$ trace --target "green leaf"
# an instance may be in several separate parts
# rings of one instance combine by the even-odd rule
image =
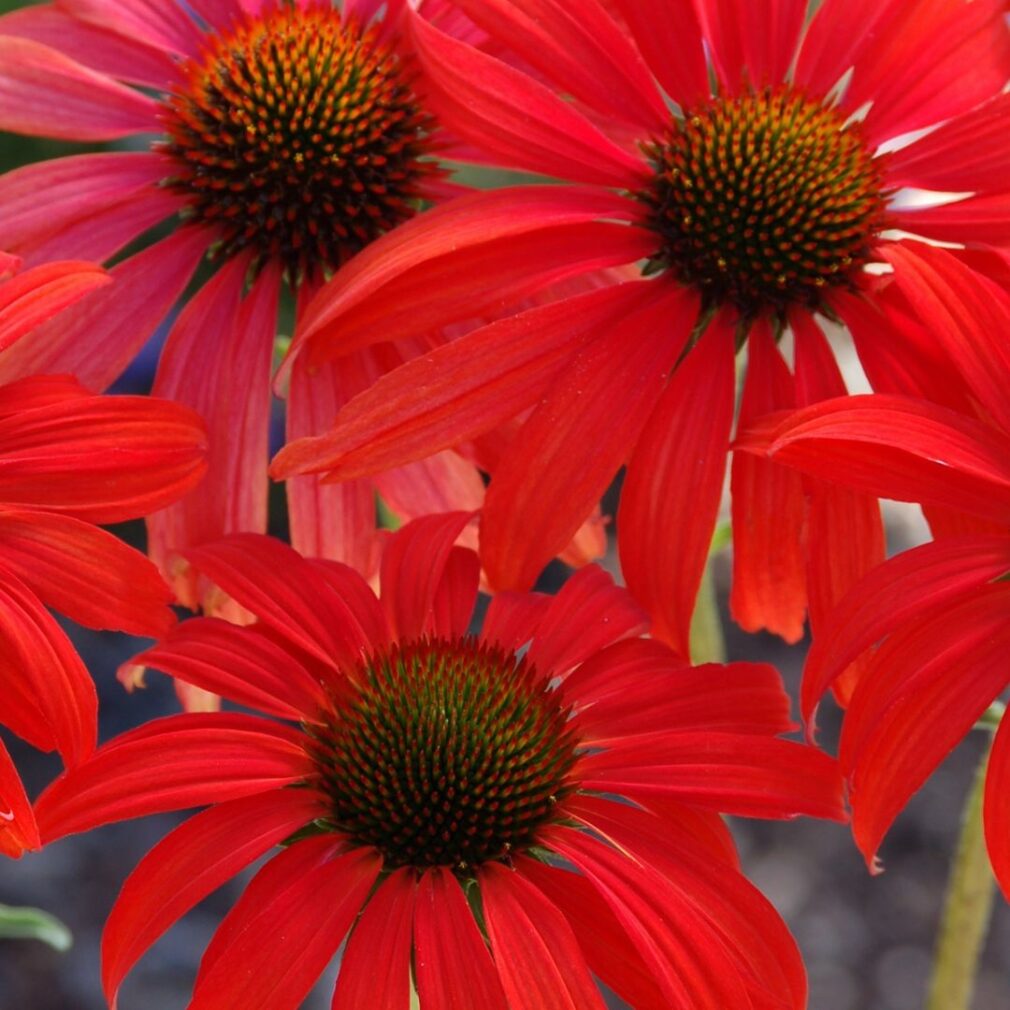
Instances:
[[[34,939],[39,940],[62,952],[68,950],[73,942],[72,935],[67,927],[53,916],[39,909],[23,907],[13,907],[0,904],[0,939]]]

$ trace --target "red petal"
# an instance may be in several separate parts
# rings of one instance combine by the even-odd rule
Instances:
[[[218,1010],[222,1007],[242,1007],[246,1010],[296,1010],[335,954],[361,910],[378,875],[382,862],[371,849],[356,849],[338,856],[332,835],[297,842],[265,865],[224,921],[207,950],[200,969],[189,1010]]]
[[[793,742],[750,735],[716,732],[666,732],[638,735],[611,745],[605,752],[585,757],[580,766],[580,779],[586,788],[635,797],[654,795],[669,796],[700,806],[738,815],[781,819],[805,815],[845,821],[841,795],[841,781],[836,762],[819,750]]]
[[[727,319],[717,319],[678,367],[649,420],[629,462],[618,513],[618,540],[622,570],[630,590],[653,617],[653,633],[685,657],[689,655],[689,627],[697,591],[705,568],[723,486],[735,390],[733,330]],[[686,309],[676,323],[686,335],[695,322],[695,313]]]
[[[993,745],[986,774],[984,801],[984,818],[986,842],[993,870],[1005,896],[1010,900],[1010,720],[1004,718],[997,732]]]
[[[113,4],[105,0],[60,0],[62,6],[77,19],[110,29],[129,38],[139,38],[142,42],[159,47],[171,53],[192,57],[198,55],[201,33],[184,9],[173,5],[167,6],[157,0],[118,0]]]
[[[160,718],[108,742],[81,765],[64,774],[45,790],[35,805],[41,834],[47,842],[105,824],[157,812],[184,809],[272,791],[312,776],[314,767],[303,749],[304,734],[246,714],[200,714]]]
[[[492,595],[485,617],[480,636],[485,641],[495,643],[507,651],[516,652],[533,638],[550,606],[553,597],[537,593],[522,593],[505,591]]]
[[[195,618],[179,624],[162,642],[129,660],[130,666],[151,666],[188,683],[241,704],[284,719],[297,720],[312,718],[325,702],[323,688],[294,656],[253,627],[239,627],[215,618]]]
[[[644,161],[617,146],[563,99],[525,73],[443,33],[416,16],[411,19],[413,39],[424,73],[426,100],[444,126],[509,166],[580,182],[634,189],[647,177],[648,169]],[[649,96],[638,96],[643,105]]]
[[[792,644],[803,638],[806,603],[806,560],[803,541],[806,508],[800,475],[784,467],[741,453],[733,456],[731,476],[733,547],[733,576],[730,606],[733,616],[745,631],[755,632],[766,628]],[[775,344],[767,321],[760,321],[750,330],[746,376],[738,423],[742,429],[764,414],[796,406],[795,386],[787,366]]]
[[[563,375],[525,423],[492,477],[481,522],[481,558],[490,583],[497,589],[527,589],[547,562],[562,550],[599,501],[645,424],[694,320],[694,299],[675,286],[661,282],[643,286],[642,303],[584,347],[572,360]]]
[[[68,766],[78,765],[94,749],[97,733],[97,698],[91,677],[65,634],[33,592],[11,572],[0,570],[0,689],[4,698],[2,723],[42,750],[57,750]]]
[[[26,850],[37,851],[42,847],[32,808],[16,769],[2,740],[0,740],[0,854],[17,859]]]
[[[414,919],[414,968],[421,1010],[509,1010],[495,967],[463,892],[451,871],[443,867],[435,867],[425,871],[419,880]]]
[[[332,1010],[402,1010],[410,1003],[412,934],[416,886],[413,869],[401,868],[392,873],[371,897],[352,934],[343,957],[332,1004]],[[382,969],[376,970],[376,954],[381,955]]]
[[[0,509],[0,557],[4,566],[12,570],[50,606],[79,623],[98,629],[120,630],[140,636],[161,637],[176,621],[168,607],[173,597],[149,559],[113,535],[72,517],[28,510]]]
[[[523,875],[491,862],[480,869],[478,875],[485,922],[502,986],[511,1005],[529,1010],[604,1010],[603,1000],[592,980],[585,960],[571,927],[560,910]]]
[[[75,302],[89,292],[110,283],[110,278],[101,268],[89,263],[75,262],[62,262],[36,267],[0,284],[0,351],[5,350],[29,332]]]
[[[321,813],[316,793],[300,790],[277,790],[221,804],[193,817],[178,827],[145,856],[125,882],[106,923],[102,939],[102,982],[107,1001],[114,1008],[120,984],[136,963],[171,926],[207,896]]]
[[[152,98],[87,68],[55,50],[28,39],[0,35],[0,129],[17,133],[79,141],[111,140],[136,133],[157,132],[159,106]]]
[[[546,675],[552,677],[563,674],[619,639],[645,633],[649,626],[648,617],[623,588],[616,587],[611,576],[598,566],[588,566],[573,574],[551,599],[543,614],[528,653],[528,660]]]

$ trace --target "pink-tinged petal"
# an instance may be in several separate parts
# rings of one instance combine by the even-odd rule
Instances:
[[[0,740],[0,854],[13,858],[20,858],[24,851],[36,851],[42,847],[32,808],[16,769],[2,740]]]
[[[580,765],[580,777],[584,787],[636,798],[653,795],[668,796],[705,808],[745,816],[785,819],[805,815],[845,821],[840,774],[835,760],[815,748],[780,739],[765,739],[755,735],[718,732],[666,732],[637,735],[614,744],[606,751],[585,757]]]
[[[208,236],[195,228],[184,228],[116,266],[110,272],[114,284],[88,295],[72,311],[48,322],[0,356],[0,383],[40,373],[72,373],[93,390],[101,390],[110,385],[136,356],[184,290],[208,245]]]
[[[689,656],[689,629],[694,603],[707,560],[722,491],[733,411],[735,381],[733,328],[722,318],[716,320],[678,367],[648,422],[629,462],[618,513],[618,541],[622,570],[629,588],[653,618],[653,635],[669,643],[681,656]],[[680,308],[676,322],[683,340],[695,323],[694,300]]]
[[[952,120],[908,145],[889,154],[886,165],[887,186],[906,186],[943,192],[1003,192],[1007,191],[1010,168],[1010,143],[1005,126],[1010,109],[1010,94],[998,96],[979,108]]]
[[[275,791],[284,786],[311,778],[314,766],[304,749],[302,732],[245,714],[199,713],[173,716],[152,721],[105,744],[82,763],[65,773],[45,790],[36,803],[36,814],[42,835],[46,842],[105,824],[159,812],[184,809]]]
[[[63,262],[47,264],[19,274],[10,280],[0,282],[0,351],[6,350],[24,336],[92,291],[110,283],[111,278],[97,265],[81,262]]]
[[[906,231],[937,241],[976,244],[1004,244],[1010,227],[1010,195],[1002,192],[971,197],[932,207],[912,207],[899,210],[894,215],[895,225]]]
[[[529,1010],[605,1010],[601,994],[593,982],[586,962],[572,929],[562,912],[526,878],[502,865],[489,863],[477,871],[486,927],[500,978],[509,1004]]]
[[[605,746],[626,737],[676,729],[776,735],[795,728],[789,717],[790,704],[777,671],[768,664],[734,663],[725,665],[707,664],[695,667],[686,666],[658,642],[635,640],[617,644],[592,658],[565,682],[564,695],[576,705],[579,734],[594,746]]]
[[[415,16],[411,19],[412,36],[422,68],[426,102],[444,126],[509,166],[575,181],[635,190],[647,177],[648,170],[644,161],[615,144],[561,97],[521,71],[447,35]]]
[[[732,963],[729,953],[711,928],[698,916],[683,919],[684,900],[656,870],[580,832],[565,828],[551,830],[544,842],[576,866],[594,885],[649,968],[654,980],[671,1007],[699,1010],[724,1010],[728,1007],[747,1007],[751,1005],[738,972],[729,969]]]
[[[108,259],[151,228],[165,221],[184,206],[184,198],[166,188],[144,187],[126,195],[121,201],[78,219],[61,230],[21,244],[18,249],[28,263],[37,264],[60,258],[74,258],[101,261]]]
[[[479,930],[462,889],[449,869],[435,866],[423,874],[418,885],[414,917],[414,969],[421,1010],[509,1010],[494,963]]]
[[[845,722],[841,744],[843,760],[849,769],[853,832],[857,845],[871,867],[882,838],[899,812],[1007,684],[1006,655],[1010,640],[1010,623],[1006,618],[1010,597],[1010,586],[1001,584],[980,589],[974,597],[944,612],[942,620],[932,620],[890,640],[880,649],[877,659],[856,688]]]
[[[635,47],[597,0],[582,3],[576,11],[553,0],[456,0],[456,4],[522,60],[551,80],[561,93],[569,94],[599,112],[632,124],[649,135],[661,133],[669,124],[669,112],[650,75]]]
[[[454,542],[472,517],[469,513],[450,513],[416,519],[405,526],[387,542],[381,565],[381,600],[395,639],[403,642],[433,632],[435,613],[441,609],[436,602],[442,593],[455,594],[458,588],[452,584],[456,577],[466,577],[462,570],[451,571],[447,580],[447,568]],[[476,581],[472,585],[471,610],[476,598]]]
[[[282,471],[285,476],[292,546],[304,555],[343,562],[365,573],[373,573],[377,564],[376,513],[375,490],[371,480],[362,479],[323,484],[317,476],[287,476],[288,471]],[[331,426],[340,409],[350,397],[344,377],[345,358],[309,366],[308,354],[297,355],[292,365],[286,413],[287,446],[274,461],[274,473],[282,474],[277,462],[291,453],[291,444],[318,444],[317,435]]]
[[[904,552],[876,567],[838,602],[814,639],[806,664],[801,692],[801,710],[805,720],[810,721],[820,698],[847,666],[886,635],[925,612],[941,613],[963,596],[1010,570],[1010,537],[989,537],[967,536],[930,543]],[[887,600],[887,607],[880,606],[880,600]]]
[[[160,48],[173,55],[194,57],[199,54],[202,34],[181,5],[160,0],[115,0],[114,4],[106,0],[59,0],[62,8],[79,20],[111,30],[128,38],[139,38],[143,43]]]
[[[2,723],[41,750],[57,750],[68,766],[78,765],[94,749],[97,732],[97,698],[91,677],[65,634],[34,593],[11,572],[3,570],[0,585],[0,683],[4,700]]]
[[[806,1007],[807,985],[801,956],[786,926],[773,906],[738,871],[714,863],[706,851],[698,847],[693,839],[684,837],[666,817],[598,798],[578,797],[572,805],[574,815],[617,847],[658,870],[680,893],[688,904],[678,910],[684,918],[699,918],[717,931],[747,982],[756,990],[755,1006],[783,1006],[801,1010]]]
[[[575,355],[519,432],[492,477],[481,521],[481,558],[490,583],[496,589],[528,589],[549,560],[564,549],[585,519],[591,514],[644,427],[681,350],[693,320],[694,302],[675,286],[659,283],[641,286],[641,302],[588,343]]]
[[[372,243],[339,271],[308,307],[294,338],[291,355],[310,341],[314,358],[333,357],[381,340],[392,341],[432,331],[450,323],[473,319],[572,277],[644,258],[655,252],[655,236],[647,230],[622,223],[637,216],[637,206],[623,197],[603,190],[580,187],[530,186],[467,195],[417,216]],[[487,285],[488,276],[495,277],[495,285]]]
[[[868,101],[872,102],[864,125],[871,144],[880,142],[958,116],[999,94],[1010,74],[1010,36],[1006,29],[1004,0],[974,0],[970,3],[936,3],[931,0],[895,4],[900,13],[856,62],[852,82],[845,98],[848,107],[855,110]],[[963,68],[971,66],[973,73],[965,74]]]
[[[807,598],[804,543],[806,507],[800,475],[786,468],[746,454],[734,454],[731,473],[733,548],[733,574],[730,608],[734,618],[744,630],[754,632],[765,629],[781,636],[786,642],[795,643],[803,637]],[[765,414],[795,406],[795,385],[765,320],[761,320],[751,329],[748,341],[748,363],[738,422],[741,429]]]
[[[837,482],[879,496],[963,510],[979,517],[1005,523],[1010,515],[1010,437],[996,429],[932,404],[899,397],[868,395],[831,399],[788,415],[773,415],[741,434],[735,447],[762,454],[821,479]]]
[[[162,642],[129,660],[131,666],[150,666],[202,689],[278,717],[295,721],[311,717],[326,702],[323,688],[294,656],[254,627],[240,627],[216,618],[196,618],[180,623]]]
[[[1010,900],[1010,720],[1003,719],[994,741],[987,768],[984,798],[984,824],[987,847],[993,870],[1005,896]]]
[[[280,280],[276,266],[263,269],[245,300],[242,295],[248,262],[241,256],[227,263],[187,305],[173,327],[161,356],[152,392],[188,405],[206,418],[210,448],[207,476],[196,490],[174,506],[148,518],[151,555],[165,571],[171,571],[172,553],[237,532],[265,532],[267,516],[267,443],[271,401],[270,373]],[[197,603],[193,581],[180,571],[177,593],[185,605]]]
[[[691,107],[709,96],[709,78],[701,30],[692,0],[667,0],[663,4],[644,5],[638,0],[613,0],[612,6],[616,7],[629,27],[639,50],[648,63],[651,71],[669,96],[684,107]],[[678,54],[676,59],[669,58],[672,52]]]
[[[202,962],[189,1010],[216,1010],[225,1006],[259,1010],[296,1010],[337,951],[365,903],[381,868],[381,859],[370,849],[357,849],[338,856],[332,835],[298,842],[266,865],[221,925]]]
[[[444,451],[405,466],[379,473],[374,478],[375,486],[385,505],[404,522],[429,514],[457,511],[478,512],[483,503],[485,487],[480,472],[474,464],[452,451]]]
[[[626,637],[645,633],[649,626],[649,617],[625,590],[616,586],[611,575],[597,566],[588,566],[575,573],[550,600],[537,628],[528,653],[528,660],[545,675],[554,676],[562,675],[609,645]]]
[[[607,528],[611,518],[604,515],[601,507],[597,506],[593,513],[586,519],[576,532],[568,545],[558,556],[559,560],[573,568],[580,568],[593,562],[599,561],[606,555],[608,547]]]
[[[0,419],[0,501],[49,510],[90,522],[111,523],[134,518],[167,505],[192,488],[201,478],[205,469],[206,435],[201,418],[181,405],[149,397],[87,396],[39,407]]]
[[[355,926],[343,957],[332,1004],[332,1010],[403,1010],[410,1002],[410,973],[415,894],[414,870],[402,867],[391,874],[371,897],[360,919]],[[376,952],[381,952],[382,962],[381,970],[376,971]]]
[[[0,35],[0,128],[11,132],[79,141],[111,140],[137,133],[158,131],[158,104],[152,99],[80,64],[49,47],[28,39]]]
[[[408,362],[378,380],[339,412],[335,429],[325,435],[290,444],[274,459],[273,473],[280,478],[295,472],[327,471],[334,479],[347,479],[403,465],[482,434],[522,412],[547,392],[561,371],[587,339],[612,324],[641,300],[648,288],[641,282],[609,287],[531,309],[483,327]]]
[[[545,895],[565,917],[576,938],[590,969],[607,985],[638,1010],[669,1010],[670,1006],[639,953],[606,902],[585,877],[520,855],[514,861],[515,869]]]
[[[703,0],[695,4],[719,79],[731,94],[749,85],[756,89],[778,85],[790,69],[805,19],[808,6],[806,0],[771,0],[758,4],[743,0]]]
[[[101,630],[120,630],[134,635],[161,637],[176,621],[169,607],[173,596],[148,558],[112,534],[75,518],[32,510],[0,509],[0,560],[5,568],[17,574],[46,604],[80,624]]]
[[[285,544],[273,538],[254,534],[234,534],[215,543],[187,550],[185,556],[191,564],[241,606],[248,610],[270,629],[319,660],[328,669],[353,669],[362,656],[370,652],[373,646],[350,604],[342,599],[323,570],[306,560]]]
[[[278,790],[223,803],[190,818],[150,851],[127,878],[106,923],[102,939],[102,984],[109,1005],[115,1007],[120,984],[139,959],[176,921],[247,866],[321,814],[322,810],[316,794],[305,790]]]
[[[243,0],[193,0],[191,5],[193,9],[207,24],[220,33],[234,27],[234,23],[242,16],[244,9]],[[345,3],[345,15],[349,16],[349,12]]]
[[[533,638],[551,605],[552,597],[537,593],[520,593],[506,591],[495,594],[490,600],[480,635],[483,641],[496,644],[507,651],[516,652]]]

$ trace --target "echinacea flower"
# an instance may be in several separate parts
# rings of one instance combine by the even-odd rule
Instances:
[[[217,268],[175,320],[161,356],[153,392],[196,408],[207,419],[211,446],[208,477],[194,495],[150,520],[150,552],[171,576],[182,601],[195,605],[192,581],[170,567],[174,549],[240,530],[265,531],[267,514],[267,450],[272,358],[283,281],[302,299],[380,234],[394,229],[424,205],[457,192],[436,158],[452,154],[452,144],[415,90],[411,53],[400,29],[404,0],[263,2],[154,0],[141,8],[129,0],[32,5],[0,17],[0,129],[73,141],[132,139],[142,149],[78,155],[27,166],[0,177],[0,236],[28,262],[73,256],[108,262],[155,225],[177,223],[171,233],[111,268],[117,283],[0,360],[0,382],[39,372],[68,372],[98,391],[115,379],[179,300],[208,251]],[[308,477],[289,484],[293,535],[303,547],[366,566],[375,539],[375,481],[325,490]],[[290,372],[288,426],[293,437],[319,433],[344,401],[404,356],[403,346],[385,355],[371,349],[337,367],[316,369],[297,361]],[[473,464],[452,453],[387,477],[380,488],[401,516],[474,507],[483,499],[483,483]],[[446,10],[440,23],[462,32],[467,28],[458,12]]]
[[[47,606],[86,626],[158,637],[176,620],[169,606],[171,594],[155,568],[143,555],[93,524],[129,520],[170,504],[193,487],[202,476],[206,451],[203,422],[186,407],[151,398],[96,396],[68,376],[36,376],[0,386],[0,697],[0,723],[39,749],[58,751],[68,766],[82,761],[95,747],[97,729],[95,688],[90,676]],[[0,281],[0,332],[9,344],[108,278],[93,265],[55,262]],[[6,749],[0,743],[0,852],[13,857],[40,844],[25,792]],[[0,255],[4,272],[16,270],[16,257]]]
[[[933,387],[921,387],[915,375],[893,375],[892,393],[834,399],[785,415],[771,415],[743,433],[737,448],[865,492],[922,504],[937,539],[894,557],[872,571],[842,598],[808,655],[802,691],[803,714],[811,723],[819,700],[853,661],[861,661],[860,677],[844,717],[839,760],[848,779],[854,839],[871,866],[886,832],[912,795],[1010,684],[1006,658],[1010,643],[1010,355],[1004,336],[1010,332],[1010,297],[934,250],[918,276],[925,297],[933,299],[935,330],[960,350],[965,381],[950,373]],[[1010,900],[1010,719],[1002,719],[991,753],[984,796],[985,834],[991,861],[1004,893]]]
[[[492,474],[481,525],[481,558],[493,587],[526,589],[626,463],[617,528],[623,576],[653,617],[655,631],[686,655],[689,622],[719,505],[734,410],[734,348],[747,337],[750,361],[740,409],[744,423],[770,410],[805,405],[846,391],[818,318],[844,321],[871,381],[895,368],[957,368],[937,347],[912,360],[903,318],[890,318],[875,308],[873,267],[892,267],[898,285],[916,245],[895,256],[894,230],[972,247],[1007,244],[1010,158],[1006,129],[1010,39],[999,0],[824,0],[808,23],[806,0],[612,0],[452,0],[516,61],[510,65],[448,36],[418,14],[411,22],[429,104],[443,124],[490,160],[578,184],[523,187],[463,198],[405,226],[368,249],[309,306],[292,349],[321,361],[379,339],[408,338],[457,311],[538,287],[592,251],[642,265],[642,278],[532,310],[482,328],[401,367],[343,408],[331,434],[288,444],[273,464],[275,476],[322,472],[327,480],[353,479],[454,445],[526,410],[522,429]],[[815,626],[842,592],[884,555],[878,503],[742,456],[733,465],[734,615],[747,630],[768,627],[791,641],[801,637],[806,607]],[[796,340],[793,372],[776,345],[787,328]],[[913,317],[929,319],[927,299],[911,303]],[[927,201],[907,201],[910,190],[932,191]],[[384,306],[393,306],[380,330],[373,323]],[[446,300],[420,298],[429,289],[448,292]]]
[[[744,663],[690,668],[660,643],[638,637],[648,623],[642,610],[595,565],[581,569],[554,597],[503,592],[492,599],[480,634],[468,635],[479,580],[477,555],[453,544],[469,516],[457,514],[418,519],[391,536],[385,549],[378,599],[359,573],[339,563],[305,559],[278,541],[246,533],[188,551],[190,563],[257,617],[248,627],[206,617],[188,620],[136,660],[264,714],[183,714],[153,722],[111,741],[48,788],[35,807],[43,841],[127,817],[209,805],[166,837],[134,870],[110,916],[103,940],[103,983],[112,1004],[127,972],[161,934],[209,893],[276,846],[211,940],[199,970],[190,1010],[288,1010],[298,1005],[342,944],[347,942],[332,1005],[339,1010],[405,1010],[415,989],[421,1010],[603,1009],[594,974],[640,1010],[804,1007],[806,980],[785,924],[742,875],[720,812],[767,817],[843,816],[833,760],[813,748],[776,738],[789,724],[787,699],[771,666]]]

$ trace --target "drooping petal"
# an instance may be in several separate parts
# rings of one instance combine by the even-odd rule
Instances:
[[[148,558],[108,532],[74,518],[40,511],[0,508],[0,559],[4,567],[16,573],[46,604],[80,624],[97,629],[125,631],[135,635],[161,637],[176,621],[169,608],[173,596]]]
[[[551,80],[563,94],[570,94],[597,111],[632,124],[649,135],[661,133],[669,123],[669,113],[644,63],[632,44],[597,0],[584,1],[576,12],[554,0],[456,0],[456,4],[524,61]]]
[[[678,288],[660,283],[645,285],[641,303],[579,351],[523,426],[491,478],[481,522],[481,558],[489,580],[496,589],[527,589],[550,559],[563,550],[586,517],[590,515],[638,438],[681,350],[693,317],[693,304]]]
[[[722,491],[734,399],[733,331],[727,320],[717,319],[678,367],[650,418],[629,462],[618,513],[618,542],[623,574],[632,592],[653,618],[653,632],[683,656],[689,656],[689,627],[695,599],[705,567]],[[692,301],[681,309],[677,324],[685,339],[695,320]]]
[[[667,795],[698,806],[740,815],[781,819],[803,815],[845,820],[841,794],[841,778],[835,761],[815,748],[783,740],[720,732],[660,732],[639,735],[614,743],[605,751],[585,757],[580,767],[582,784],[587,788],[630,796]]]
[[[995,737],[987,768],[983,810],[986,842],[991,864],[1004,895],[1010,900],[1010,721],[1004,718]]]
[[[130,665],[151,666],[192,685],[242,704],[285,719],[298,720],[311,717],[323,705],[325,698],[322,687],[297,659],[268,637],[251,628],[240,627],[216,618],[196,618],[180,623],[162,642],[130,659]]]
[[[215,1010],[226,1005],[254,1010],[296,1010],[333,957],[362,908],[381,868],[381,859],[372,850],[361,848],[339,855],[332,835],[297,842],[272,860],[260,872],[222,924],[204,956],[189,1010]]]
[[[0,740],[0,854],[13,858],[20,858],[24,851],[37,851],[41,844],[32,808],[12,760],[2,740]]]
[[[0,682],[4,703],[0,719],[6,726],[41,750],[57,750],[68,766],[77,765],[94,750],[97,733],[97,697],[91,677],[66,635],[33,592],[10,571],[0,569]]]
[[[528,654],[529,661],[541,672],[553,676],[562,675],[609,645],[625,637],[646,632],[649,626],[648,616],[623,589],[615,585],[612,577],[598,566],[588,566],[575,573],[550,600],[536,629]]]
[[[208,236],[197,228],[186,227],[117,265],[109,271],[114,283],[89,294],[74,310],[48,322],[0,356],[0,383],[40,373],[72,373],[90,388],[99,391],[108,388],[140,350],[184,290],[208,244]]]
[[[765,628],[793,644],[802,638],[807,600],[803,538],[806,508],[800,475],[784,467],[741,453],[733,456],[731,476],[733,544],[733,576],[730,606],[734,618],[744,630],[754,632]],[[748,363],[738,422],[742,429],[762,415],[796,406],[796,387],[765,320],[757,322],[748,336]]]
[[[648,175],[645,161],[618,147],[572,106],[527,74],[442,32],[418,17],[411,18],[412,35],[424,74],[426,100],[445,127],[499,159],[505,165],[575,181],[634,190]]]
[[[116,738],[96,751],[90,758],[59,778],[43,792],[36,804],[36,814],[43,839],[48,841],[110,823],[153,813],[194,807],[273,791],[311,776],[313,765],[303,749],[301,732],[255,717],[242,714],[202,713],[161,718]]]
[[[509,1010],[494,964],[462,890],[451,871],[443,867],[434,867],[425,871],[418,884],[414,916],[414,968],[421,1010]]]
[[[592,979],[577,940],[564,915],[544,894],[522,875],[499,864],[489,862],[477,872],[486,926],[500,979],[510,1004],[532,1010],[605,1010],[602,998]]]
[[[7,349],[25,335],[90,292],[109,283],[111,279],[100,267],[85,262],[63,262],[49,264],[26,271],[9,280],[0,283],[0,352]]]
[[[137,133],[158,131],[158,103],[138,91],[116,82],[78,63],[54,49],[31,40],[0,35],[0,128],[11,132],[78,141],[111,140]]]
[[[321,813],[317,794],[304,790],[277,790],[223,803],[194,816],[172,832],[145,856],[127,879],[105,925],[102,940],[102,982],[107,1002],[114,1008],[120,984],[135,964],[166,930],[211,893]]]
[[[373,1010],[402,1010],[410,1003],[410,973],[415,894],[414,870],[402,867],[389,875],[371,897],[352,933],[342,960],[331,1010],[359,1010],[366,1006]],[[381,970],[377,971],[375,959],[379,951],[382,959]]]

